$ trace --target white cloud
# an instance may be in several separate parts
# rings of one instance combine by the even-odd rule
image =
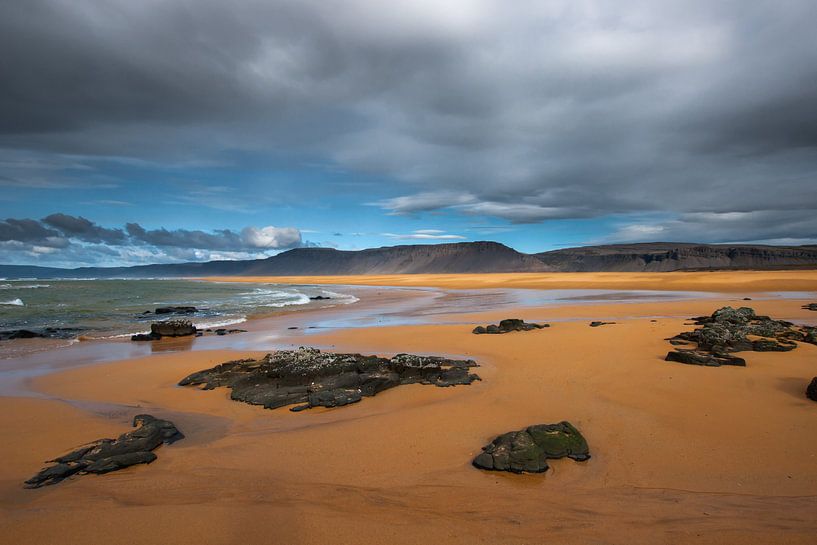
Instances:
[[[420,229],[407,234],[383,233],[382,236],[402,240],[462,240],[467,238],[463,236],[454,234],[448,234],[444,231],[435,229]]]
[[[302,243],[301,233],[298,229],[291,227],[281,227],[267,226],[262,228],[252,227],[246,227],[241,232],[241,238],[248,247],[255,248],[273,249],[290,248],[298,246]]]

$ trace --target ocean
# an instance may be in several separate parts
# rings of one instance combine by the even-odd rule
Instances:
[[[96,338],[124,336],[147,331],[151,321],[175,317],[170,315],[143,314],[158,307],[173,306],[195,306],[198,310],[195,314],[183,316],[200,328],[213,328],[234,326],[254,317],[263,317],[283,310],[354,303],[359,299],[351,295],[317,286],[218,282],[189,280],[133,279],[98,279],[94,280],[0,280],[0,331],[22,329],[41,331],[47,328],[63,330],[66,337],[78,335]]]

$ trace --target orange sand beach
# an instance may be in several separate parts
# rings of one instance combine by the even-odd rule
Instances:
[[[148,357],[65,370],[30,379],[29,387],[42,397],[0,397],[0,543],[224,544],[239,543],[334,544],[743,544],[814,543],[817,525],[817,405],[803,394],[817,370],[817,346],[801,344],[791,352],[744,353],[748,367],[709,368],[664,362],[670,336],[692,329],[685,317],[708,314],[720,306],[746,304],[771,317],[816,325],[817,313],[800,308],[808,299],[768,299],[746,302],[726,297],[683,301],[529,307],[515,311],[463,313],[452,323],[437,323],[440,317],[417,325],[330,330],[291,340],[325,349],[391,355],[399,352],[467,356],[477,361],[482,382],[450,388],[404,385],[347,407],[291,413],[285,409],[271,411],[230,400],[227,388],[206,391],[175,386],[187,374],[226,361],[262,353],[231,350],[160,352]],[[433,276],[297,278],[293,282],[414,286],[650,289],[734,292],[817,291],[817,271],[705,273]],[[143,411],[175,422],[187,439],[158,449],[156,462],[101,476],[87,475],[37,490],[24,490],[21,483],[42,467],[42,462],[91,440],[127,431],[129,418]],[[546,474],[520,475],[479,471],[469,462],[496,435],[532,424],[571,420],[587,438],[593,458],[585,463],[557,459]],[[475,336],[472,327],[510,317],[554,320],[552,327],[531,332]],[[617,324],[590,329],[587,318],[614,319]]]
[[[711,271],[640,273],[595,272],[589,273],[520,273],[376,275],[336,276],[297,276],[210,277],[205,279],[226,282],[261,282],[282,283],[414,287],[431,287],[457,289],[502,288],[550,289],[680,290],[685,291],[703,291],[727,293],[743,292],[792,291],[812,291],[817,285],[817,270],[782,270],[778,271]]]

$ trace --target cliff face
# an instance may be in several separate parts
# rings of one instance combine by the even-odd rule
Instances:
[[[593,272],[615,271],[628,272],[659,272],[700,269],[773,269],[817,266],[817,246],[786,247],[741,245],[712,245],[673,243],[646,243],[642,244],[599,246],[567,249],[535,254],[549,269],[558,271]]]

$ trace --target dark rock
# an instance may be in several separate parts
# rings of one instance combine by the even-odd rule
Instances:
[[[300,329],[296,326],[291,326],[286,329],[290,330],[295,330]]]
[[[151,325],[151,331],[147,334],[138,334],[131,336],[131,341],[149,341],[158,340],[164,337],[176,337],[197,335],[197,328],[189,320],[167,320],[160,322],[153,322]]]
[[[556,424],[546,424],[530,426],[522,430],[506,433],[495,438],[472,462],[475,467],[486,470],[508,471],[516,473],[531,472],[537,473],[547,471],[549,467],[546,460],[568,457],[578,461],[584,461],[590,458],[589,448],[581,433],[567,421]]]
[[[594,321],[593,321],[589,324],[591,328],[592,327],[598,327],[604,325],[612,325],[616,323],[614,322]]]
[[[161,339],[161,335],[156,335],[152,333],[143,334],[135,334],[131,336],[131,341],[152,341]]]
[[[331,300],[332,298],[327,296],[317,295],[319,296],[315,296],[308,298],[311,300]]]
[[[0,331],[0,341],[7,340],[41,338],[64,339],[73,339],[84,330],[80,328],[65,328],[47,327],[39,330],[19,329]]]
[[[167,320],[160,322],[153,322],[151,325],[151,334],[158,335],[162,337],[174,337],[194,335],[196,332],[196,327],[188,320]]]
[[[807,304],[802,306],[803,310],[817,311],[817,303],[811,303]]]
[[[180,386],[201,385],[205,391],[223,386],[231,389],[231,399],[272,409],[294,404],[300,404],[290,410],[298,411],[317,406],[332,407],[347,405],[399,385],[416,383],[442,387],[469,384],[480,378],[468,371],[477,365],[473,360],[453,360],[430,356],[400,354],[390,359],[371,356],[322,352],[316,349],[302,347],[294,351],[280,351],[272,353],[259,360],[252,359],[231,361],[190,375],[179,382]]]
[[[520,319],[505,319],[500,321],[499,325],[490,324],[487,327],[479,326],[473,329],[472,333],[477,334],[501,334],[516,331],[527,331],[546,328],[551,326],[548,324],[527,323]]]
[[[156,308],[154,312],[158,315],[167,314],[193,314],[197,312],[197,308],[194,306],[170,306],[166,307],[162,307]]]
[[[748,297],[743,298],[744,301],[751,301],[752,299]]]
[[[806,390],[806,396],[813,401],[817,401],[817,377],[814,377],[811,381]]]
[[[797,347],[796,341],[817,344],[817,334],[814,328],[807,326],[796,326],[790,322],[772,319],[767,316],[756,315],[753,309],[746,307],[735,309],[731,307],[724,307],[715,311],[712,315],[693,318],[694,324],[704,326],[693,331],[682,333],[668,340],[674,345],[686,343],[695,343],[698,348],[694,351],[682,351],[670,352],[665,359],[669,361],[709,366],[732,365],[745,365],[743,358],[732,358],[728,354],[736,352],[749,351],[765,352],[770,351],[790,351]],[[749,337],[760,337],[755,340]]]
[[[171,422],[143,414],[134,417],[133,426],[140,426],[135,430],[121,435],[116,439],[101,439],[80,448],[74,451],[50,461],[55,464],[42,470],[24,483],[26,488],[36,488],[57,483],[75,474],[82,473],[92,473],[103,474],[137,464],[148,464],[156,460],[156,455],[151,452],[163,443],[170,444],[185,437]]]
[[[668,353],[665,359],[667,361],[696,365],[716,367],[724,365],[741,366],[745,366],[746,362],[743,358],[727,355],[718,355],[699,351],[689,350],[677,350]]]

